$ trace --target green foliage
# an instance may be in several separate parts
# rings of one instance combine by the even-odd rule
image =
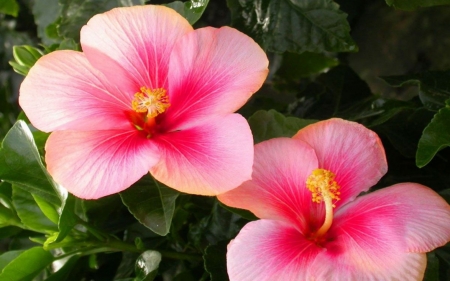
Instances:
[[[207,6],[209,2],[209,0],[192,0],[190,1],[183,2],[179,1],[176,1],[166,4],[166,6],[171,8],[175,10],[180,14],[187,19],[190,24],[192,25],[198,21],[202,15]]]
[[[135,281],[153,281],[157,273],[158,268],[162,258],[160,253],[156,251],[149,250],[144,252],[137,258],[135,266],[136,276]]]
[[[416,157],[416,163],[418,167],[422,167],[428,164],[436,154],[437,152],[446,147],[450,146],[450,103],[449,106],[442,108],[434,117],[428,125],[424,130],[422,136],[419,141],[418,146]]]
[[[279,113],[274,110],[270,110],[268,111],[258,111],[248,119],[249,124],[252,130],[253,135],[255,143],[258,143],[265,140],[277,137],[291,137],[296,134],[298,130],[312,123],[316,122],[316,120],[309,120],[301,119],[294,117],[286,117],[280,113]]]
[[[350,29],[348,22],[346,20],[346,14],[341,11],[336,3],[330,0],[320,0],[316,1],[306,0],[295,1],[291,0],[228,0],[228,4],[232,12],[234,26],[255,38],[260,45],[266,50],[281,53],[286,51],[300,53],[307,51],[316,53],[331,52],[348,52],[357,51],[357,47],[355,43],[349,35]]]
[[[418,8],[425,7],[444,5],[450,5],[450,1],[448,0],[386,0],[386,3],[390,6],[392,6],[399,9],[406,10],[414,10]]]
[[[17,17],[19,10],[19,6],[16,0],[2,0],[0,3],[0,13],[1,13]]]
[[[22,46],[13,46],[13,56],[15,60],[8,63],[13,67],[14,71],[24,76],[26,76],[29,70],[43,54],[43,52],[36,48],[26,45]]]
[[[40,247],[35,247],[22,252],[12,260],[5,266],[0,274],[0,280],[19,281],[27,280],[31,280],[35,277],[45,268],[53,261],[53,256],[48,252],[44,250]]]
[[[169,232],[172,219],[175,207],[175,201],[179,194],[177,191],[167,187],[148,176],[145,176],[132,187],[120,193],[123,202],[128,208],[131,213],[144,225],[156,233],[163,236]]]
[[[445,101],[450,98],[450,71],[429,71],[421,73],[409,75],[382,77],[386,82],[393,86],[399,87],[405,85],[419,85],[419,96],[424,106],[431,110],[436,111],[445,106]]]

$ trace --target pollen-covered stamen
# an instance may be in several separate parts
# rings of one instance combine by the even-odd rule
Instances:
[[[154,89],[150,89],[146,87],[141,87],[139,92],[135,93],[134,97],[132,101],[132,108],[135,112],[142,113],[147,112],[147,118],[154,118],[165,111],[170,105],[168,96],[165,89],[161,88]]]
[[[340,187],[335,180],[335,174],[329,170],[323,169],[315,169],[307,179],[306,182],[306,186],[312,193],[312,201],[316,203],[324,202],[326,211],[325,218],[324,222],[320,229],[315,233],[314,237],[319,237],[326,233],[331,226],[333,217],[333,207],[335,207],[333,201],[335,202],[341,199],[339,197],[340,193],[339,191]]]

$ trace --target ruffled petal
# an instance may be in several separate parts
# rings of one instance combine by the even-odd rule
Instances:
[[[319,167],[330,171],[336,174],[336,180],[341,188],[340,200],[335,205],[339,207],[352,200],[360,193],[367,190],[379,181],[379,180],[387,171],[387,164],[384,149],[378,136],[372,131],[357,123],[335,118],[315,123],[300,130],[293,138],[304,141],[313,147],[319,160]]]
[[[160,154],[154,142],[148,139],[137,131],[110,130],[85,132],[73,131],[56,131],[51,134],[46,144],[46,158],[47,168],[54,180],[63,186],[71,193],[78,197],[85,199],[95,199],[119,192],[127,188],[146,174],[153,165],[158,162]]]
[[[297,281],[309,281],[311,280],[309,271],[317,256],[325,250],[319,247],[307,240],[294,228],[284,223],[270,220],[259,220],[248,223],[240,232],[235,239],[230,242],[227,253],[227,269],[229,277],[231,281]],[[322,279],[325,280],[336,280],[334,279]]]
[[[94,16],[81,30],[81,43],[83,50],[91,64],[105,75],[112,84],[116,85],[131,97],[143,86],[154,89],[160,87],[167,89],[167,77],[170,54],[175,43],[181,36],[193,30],[189,23],[180,15],[173,10],[163,6],[147,5],[113,9],[105,13]]]
[[[299,231],[305,234],[318,228],[323,223],[325,206],[312,202],[312,194],[306,187],[306,179],[319,165],[313,149],[303,142],[287,138],[275,138],[255,145],[255,158],[253,168],[252,180],[246,182],[237,188],[218,196],[221,202],[232,207],[250,210],[259,218],[281,220],[288,222],[298,227]]]
[[[124,113],[130,109],[129,100],[122,95],[117,88],[111,86],[99,72],[91,67],[83,53],[72,51],[57,51],[41,57],[30,71],[23,82],[20,89],[19,103],[34,126],[40,130],[47,132],[58,130],[85,130],[126,128],[131,126]]]
[[[428,187],[413,183],[402,183],[376,191],[358,198],[353,202],[341,208],[336,214],[334,227],[346,232],[364,233],[371,237],[370,244],[374,241],[390,241],[401,244],[401,251],[424,253],[432,250],[445,244],[450,241],[450,207],[444,199]]]
[[[195,127],[160,135],[154,137],[161,149],[162,154],[161,161],[150,170],[151,174],[158,180],[169,186],[182,192],[203,195],[217,195],[236,187],[244,181],[250,180],[253,160],[253,138],[247,122],[243,117],[237,114],[212,117]]]
[[[196,30],[184,36],[176,45],[171,56],[169,72],[169,94],[171,106],[165,117],[170,124],[206,117],[213,113],[217,114],[232,113],[238,109],[260,88],[268,73],[268,59],[262,49],[248,36],[232,28],[224,27],[219,29],[209,27]]]

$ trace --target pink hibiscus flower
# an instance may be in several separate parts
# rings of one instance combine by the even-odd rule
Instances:
[[[264,52],[251,38],[229,27],[193,29],[185,19],[173,10],[162,6],[147,5],[115,9],[93,17],[81,30],[81,45],[84,52],[68,51],[57,51],[42,57],[31,70],[21,86],[19,102],[32,124],[41,131],[52,132],[47,142],[45,158],[48,170],[54,179],[79,198],[94,199],[122,191],[149,172],[159,181],[182,192],[205,195],[216,195],[232,189],[251,177],[253,158],[253,144],[251,132],[245,118],[233,112],[241,107],[262,84],[268,73],[268,61]]]
[[[427,187],[413,183],[402,183],[355,198],[360,193],[366,191],[386,173],[387,166],[383,147],[377,135],[361,125],[339,119],[332,119],[308,126],[301,130],[292,138],[271,139],[256,145],[253,178],[239,187],[219,196],[219,200],[230,206],[249,210],[262,219],[248,223],[228,246],[227,263],[230,280],[311,281],[356,280],[422,280],[426,264],[426,252],[443,245],[450,240],[450,206],[436,193]]]

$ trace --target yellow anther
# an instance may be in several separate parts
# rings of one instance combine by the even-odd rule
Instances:
[[[324,199],[326,197],[336,201],[340,200],[339,196],[340,192],[339,191],[340,187],[335,180],[335,174],[329,170],[323,169],[315,169],[306,180],[306,186],[312,193],[312,201],[317,203],[321,203]]]
[[[145,87],[141,87],[139,92],[135,93],[131,106],[134,111],[139,113],[143,113],[147,112],[147,118],[154,118],[165,111],[170,105],[168,96],[165,89],[161,88],[154,89],[150,89]]]
[[[338,201],[340,193],[339,191],[340,187],[335,180],[335,174],[329,170],[323,169],[315,169],[309,176],[306,181],[306,186],[312,193],[312,201],[318,203],[324,202],[325,208],[325,216],[323,224],[315,233],[311,238],[316,238],[321,237],[329,230],[332,224],[333,218],[333,207],[335,207],[332,200]]]

